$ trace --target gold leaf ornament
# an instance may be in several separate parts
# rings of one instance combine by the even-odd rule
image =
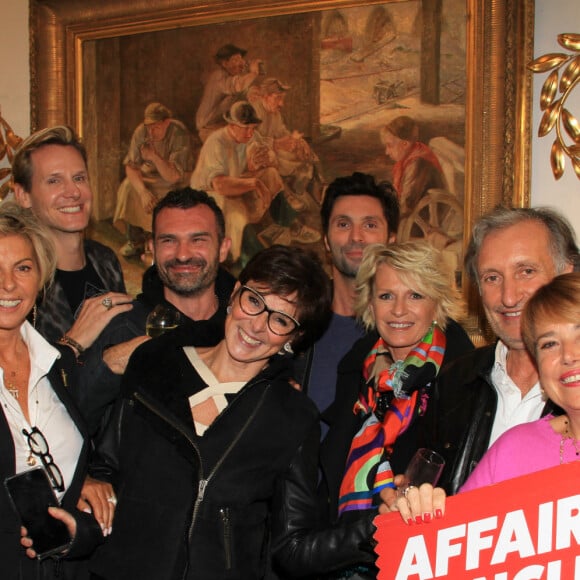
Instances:
[[[569,50],[574,51],[580,52],[580,34],[570,33],[565,33],[558,35],[557,39],[559,44],[564,48]]]
[[[0,162],[6,158],[10,166],[12,165],[14,157],[14,151],[19,147],[23,140],[15,134],[7,121],[6,121],[0,113]],[[10,167],[4,167],[0,169],[0,202],[7,194],[11,188],[11,180],[10,178],[12,171]]]
[[[572,138],[575,143],[580,143],[580,124],[576,118],[564,107],[562,110],[562,117],[563,125],[568,135]]]
[[[552,145],[550,153],[550,163],[555,179],[560,179],[564,172],[566,156],[570,158],[576,176],[580,179],[580,123],[577,116],[570,109],[569,97],[580,82],[580,38],[580,34],[574,33],[564,33],[557,36],[558,44],[571,53],[553,52],[540,56],[529,63],[527,67],[535,73],[549,73],[541,88],[540,95],[540,109],[543,113],[540,120],[538,131],[539,137],[543,137],[556,128],[556,138]]]
[[[560,113],[560,109],[561,101],[557,100],[550,105],[545,111],[540,122],[538,133],[539,137],[542,137],[548,134],[554,127],[558,119]]]
[[[555,70],[550,73],[543,85],[541,90],[540,97],[540,109],[543,111],[552,104],[558,90],[558,72]]]
[[[556,180],[560,179],[564,173],[565,163],[564,152],[563,154],[562,146],[557,138],[553,143],[551,148],[550,159],[553,174]]]
[[[542,56],[532,61],[528,66],[533,72],[538,73],[546,72],[550,70],[558,67],[562,64],[568,60],[568,55],[561,53],[551,53]]]
[[[580,179],[580,159],[578,158],[572,158],[571,160],[573,168],[578,178]]]
[[[570,62],[566,67],[563,72],[560,81],[559,91],[563,93],[567,90],[577,81],[580,76],[580,54]]]

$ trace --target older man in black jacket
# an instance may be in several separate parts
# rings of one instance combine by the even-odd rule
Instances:
[[[466,255],[466,269],[472,279],[477,283],[488,322],[498,338],[496,343],[479,349],[456,360],[443,370],[425,417],[423,439],[424,446],[436,449],[444,455],[447,462],[440,483],[451,494],[456,493],[490,445],[504,432],[515,425],[534,420],[547,413],[557,411],[542,393],[535,365],[522,340],[520,326],[521,313],[527,301],[536,290],[560,273],[572,271],[579,257],[573,231],[567,220],[556,212],[545,208],[497,208],[476,223]]]

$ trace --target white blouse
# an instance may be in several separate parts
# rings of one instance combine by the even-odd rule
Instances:
[[[3,371],[0,367],[0,404],[12,434],[15,453],[15,474],[28,470],[32,467],[42,465],[40,458],[31,454],[23,428],[29,432],[34,427],[41,431],[49,445],[49,452],[63,476],[65,492],[54,491],[60,500],[72,482],[83,443],[82,437],[63,404],[54,391],[47,376],[54,363],[60,356],[59,351],[45,340],[32,326],[29,322],[25,321],[21,328],[21,335],[28,348],[30,359],[30,373],[28,391],[28,407],[31,424],[27,421],[17,401],[4,385]]]

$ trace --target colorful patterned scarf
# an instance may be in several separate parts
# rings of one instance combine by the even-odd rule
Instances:
[[[367,394],[362,393],[352,411],[364,417],[364,423],[352,441],[339,496],[339,514],[349,511],[371,509],[375,506],[374,499],[384,487],[394,487],[393,474],[389,460],[397,437],[408,428],[416,414],[425,411],[427,397],[426,390],[432,380],[437,376],[445,353],[446,337],[435,322],[418,345],[412,350],[404,361],[393,362],[386,345],[382,338],[376,343],[364,362],[363,375],[367,383]]]

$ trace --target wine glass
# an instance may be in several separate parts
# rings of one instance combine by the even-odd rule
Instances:
[[[403,485],[398,488],[399,494],[404,494],[407,489],[411,487],[417,487],[424,483],[429,483],[435,486],[439,480],[445,464],[443,457],[438,453],[432,450],[424,448],[418,449],[408,465],[404,475],[406,480]]]
[[[176,309],[159,303],[149,314],[146,320],[146,334],[153,338],[160,336],[165,332],[174,329],[179,325],[180,319],[180,314]]]

